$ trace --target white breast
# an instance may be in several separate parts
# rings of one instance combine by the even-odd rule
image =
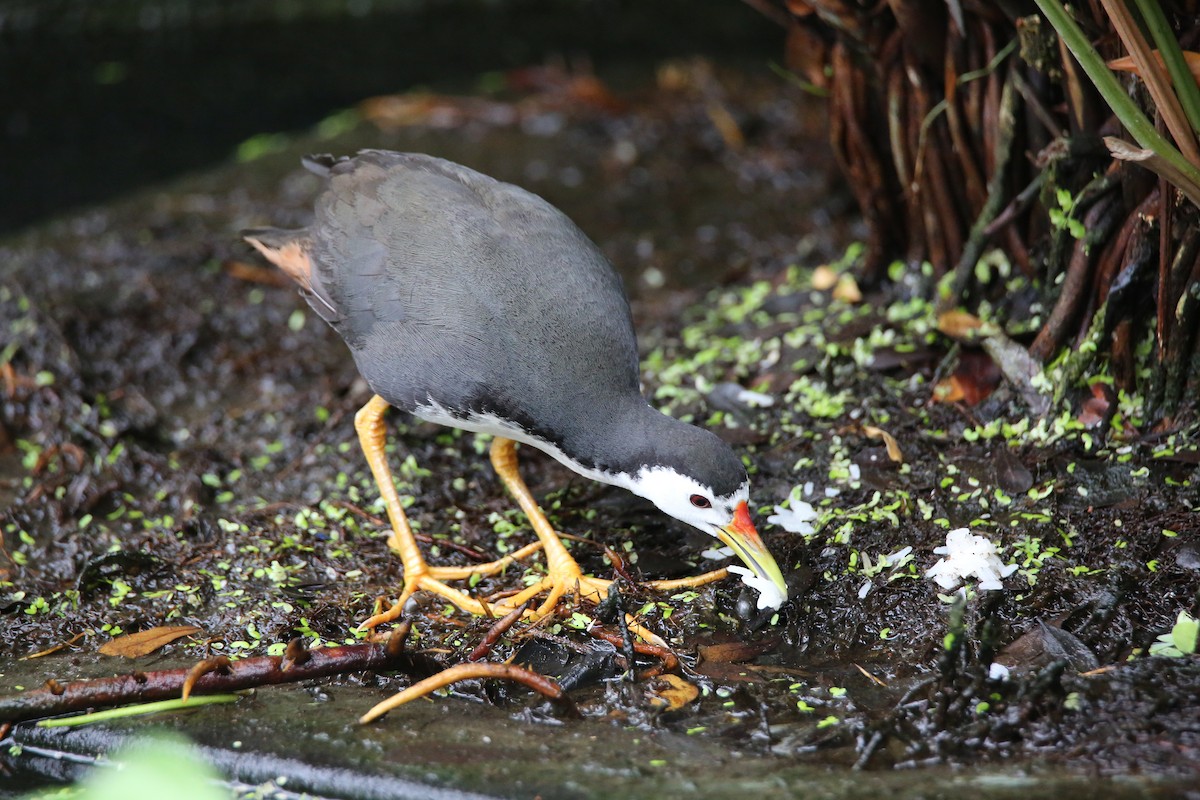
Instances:
[[[416,407],[412,413],[418,418],[429,422],[476,433],[482,433],[507,438],[536,448],[546,453],[573,471],[590,479],[603,483],[633,490],[634,481],[631,476],[592,469],[571,458],[554,444],[531,434],[519,426],[491,414],[481,414],[473,413],[465,417],[456,416],[443,406],[430,398],[426,403]]]

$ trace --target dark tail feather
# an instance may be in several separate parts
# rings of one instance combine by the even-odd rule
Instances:
[[[332,324],[342,317],[325,293],[318,276],[314,275],[311,257],[312,240],[307,229],[289,230],[270,228],[242,230],[242,237],[269,261],[278,267],[300,286],[302,293],[312,308],[324,319]]]
[[[336,165],[349,160],[347,157],[336,157],[330,154],[313,154],[302,157],[302,165],[311,172],[323,178],[328,178]]]
[[[294,281],[306,290],[312,290],[312,265],[308,253],[312,246],[307,229],[289,230],[270,228],[242,230],[242,237],[269,261],[282,270]]]
[[[240,231],[240,237],[254,245],[261,251],[260,245],[271,250],[281,250],[287,245],[292,243],[301,244],[308,236],[308,229],[297,229],[293,230],[273,228],[253,228]]]

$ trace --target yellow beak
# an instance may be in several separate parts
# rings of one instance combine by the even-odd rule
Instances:
[[[759,608],[770,607],[778,608],[787,598],[787,586],[780,569],[775,560],[763,543],[752,522],[746,502],[742,501],[737,507],[733,518],[729,524],[716,533],[716,538],[731,548],[758,580],[759,590],[763,595],[759,603]],[[778,594],[773,597],[769,597],[770,587],[774,587]]]

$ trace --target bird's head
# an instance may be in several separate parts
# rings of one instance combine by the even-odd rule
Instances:
[[[635,493],[652,501],[662,511],[714,537],[732,549],[750,570],[741,570],[744,582],[760,591],[759,608],[778,608],[787,598],[787,587],[777,563],[760,538],[752,522],[748,506],[749,482],[745,467],[729,446],[710,432],[692,428],[690,446],[681,451],[686,455],[683,463],[644,465],[633,478],[629,488]]]

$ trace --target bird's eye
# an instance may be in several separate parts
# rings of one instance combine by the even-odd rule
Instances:
[[[705,496],[698,494],[694,494],[689,498],[692,505],[698,508],[707,509],[712,507],[711,501]]]

